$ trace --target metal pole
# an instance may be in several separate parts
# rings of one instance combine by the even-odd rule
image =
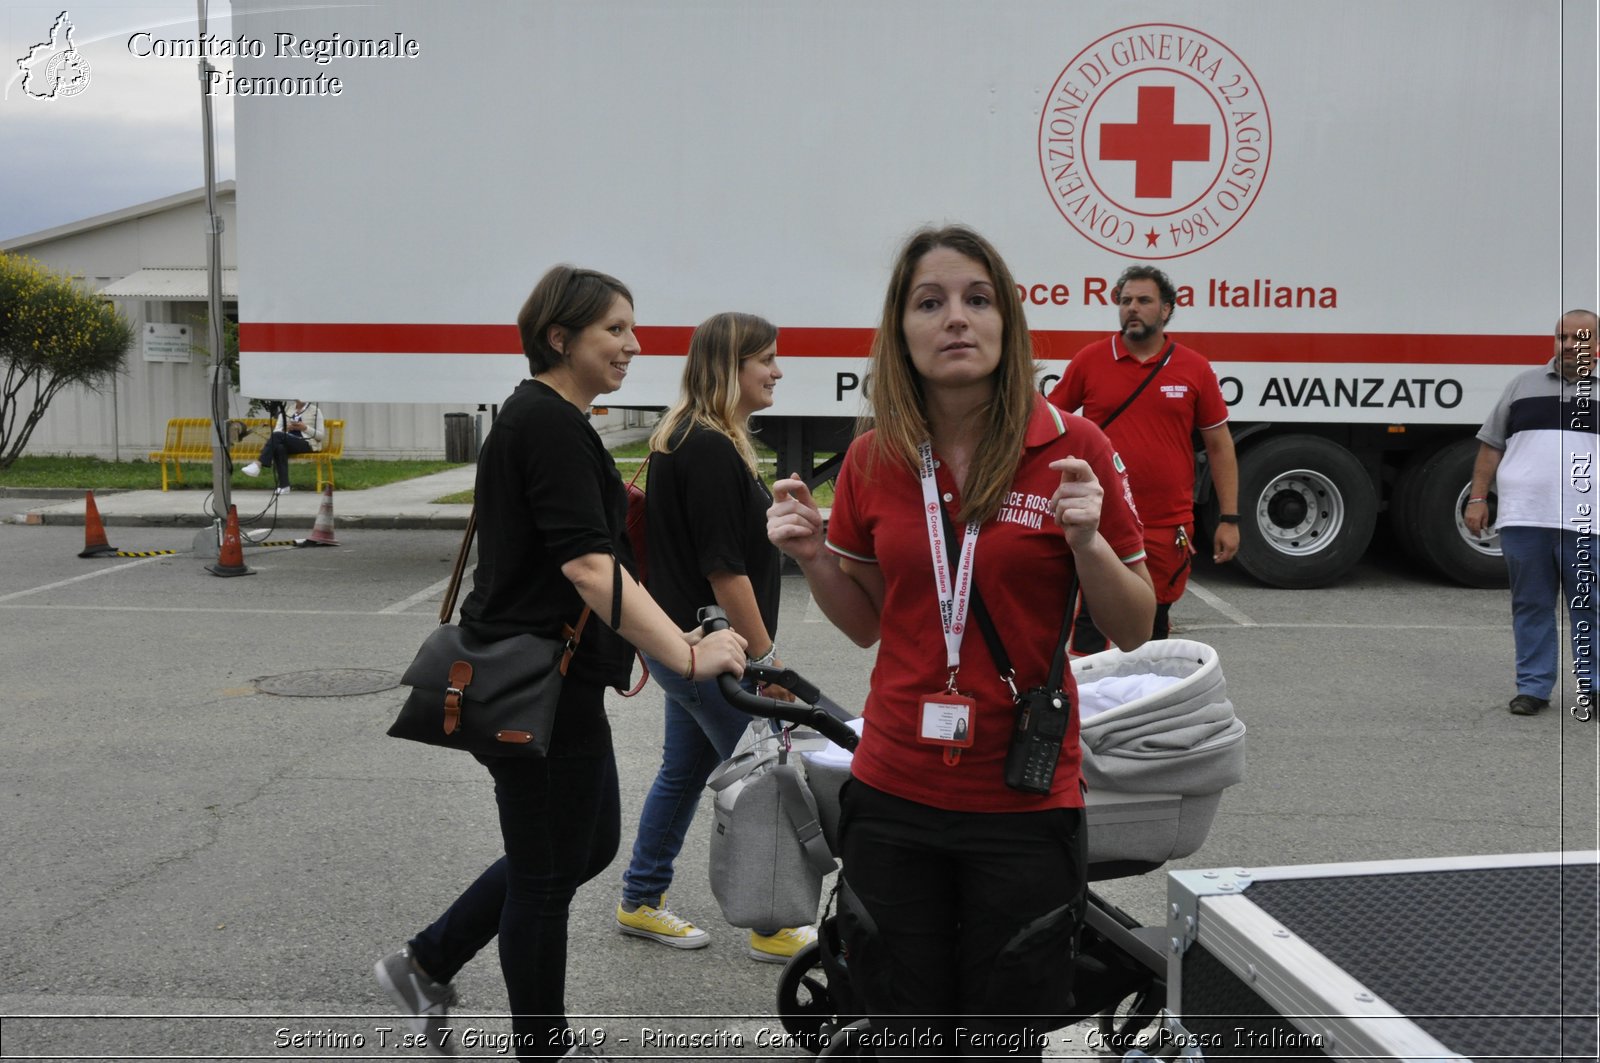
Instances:
[[[219,521],[225,521],[231,502],[231,464],[228,435],[229,374],[225,363],[221,273],[221,236],[224,226],[217,207],[212,103],[209,91],[209,76],[213,69],[206,56],[207,0],[197,0],[199,66],[207,220],[208,316],[210,347],[212,357],[211,418],[213,426],[213,482],[212,511]]]

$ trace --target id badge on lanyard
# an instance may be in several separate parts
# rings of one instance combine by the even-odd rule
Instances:
[[[974,742],[976,700],[956,690],[956,679],[960,664],[960,650],[971,600],[973,566],[980,525],[976,522],[967,522],[957,567],[952,571],[945,541],[943,519],[931,443],[925,441],[919,446],[924,509],[949,672],[946,689],[921,697],[918,716],[918,741],[944,747],[943,762],[954,767],[959,761],[961,749],[969,748]]]

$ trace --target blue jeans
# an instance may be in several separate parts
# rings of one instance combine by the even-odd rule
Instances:
[[[313,449],[311,442],[303,437],[275,430],[261,449],[257,464],[272,467],[275,471],[277,487],[289,487],[288,457],[292,454],[308,453]]]
[[[1596,536],[1577,532],[1535,527],[1508,526],[1499,529],[1501,545],[1509,573],[1512,598],[1517,692],[1547,700],[1554,690],[1559,666],[1558,609],[1566,607],[1569,619],[1577,690],[1591,690],[1594,686],[1594,640],[1597,635],[1596,585]]]
[[[480,757],[494,779],[505,855],[487,868],[433,924],[409,942],[417,963],[437,982],[450,982],[468,960],[498,935],[500,961],[508,992],[518,1061],[560,1057],[566,1050],[565,983],[569,906],[577,889],[603,872],[617,852],[620,830],[618,779],[614,755],[609,749],[602,754],[538,759]]]
[[[660,908],[662,896],[671,885],[675,858],[681,850],[709,775],[731,752],[754,717],[729,705],[713,681],[686,681],[669,666],[647,657],[650,674],[665,694],[663,761],[644,803],[631,860],[623,876],[623,903],[630,908],[641,903]]]

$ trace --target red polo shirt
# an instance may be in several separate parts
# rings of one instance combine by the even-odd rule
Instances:
[[[1229,415],[1214,371],[1204,355],[1177,343],[1172,356],[1154,380],[1105,431],[1126,461],[1140,517],[1147,526],[1165,528],[1188,523],[1192,520],[1195,471],[1192,432],[1225,424]],[[1073,358],[1049,399],[1060,408],[1077,411],[1098,426],[1128,398],[1153,367],[1154,361],[1142,363],[1129,354],[1115,334],[1082,349]]]
[[[944,690],[948,673],[919,475],[897,463],[881,461],[869,469],[870,431],[853,442],[839,473],[826,545],[842,557],[880,565],[885,586],[879,647],[865,713],[865,733],[853,761],[853,774],[874,788],[934,807],[957,811],[1009,812],[1080,806],[1078,719],[1074,712],[1049,796],[1027,795],[1004,786],[1004,762],[1013,724],[1014,704],[974,620],[962,640],[958,688],[979,702],[971,730],[973,742],[953,767],[943,762],[943,747],[918,740],[920,699]],[[997,516],[980,527],[972,574],[1014,667],[1019,691],[1044,684],[1066,607],[1072,555],[1048,503],[1061,478],[1048,463],[1072,455],[1088,461],[1104,488],[1100,532],[1128,565],[1144,559],[1142,528],[1132,506],[1120,462],[1104,434],[1083,418],[1065,415],[1040,398],[1031,417],[1010,498]],[[942,465],[935,474],[953,522],[960,500],[956,486]],[[1069,669],[1063,683],[1076,707],[1076,688]]]

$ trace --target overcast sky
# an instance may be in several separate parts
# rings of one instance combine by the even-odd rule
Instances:
[[[195,37],[198,5],[190,0],[38,4],[24,0],[0,0],[0,241],[204,186],[201,109],[195,59],[135,55],[147,37],[130,47],[130,39],[143,31],[158,39]],[[36,45],[50,40],[51,28],[64,10],[73,26],[71,43],[88,67],[87,84],[75,95],[41,99],[28,95],[18,63]],[[233,116],[230,96],[213,96],[216,131],[217,179],[233,177]],[[209,0],[209,32],[229,35],[231,5],[225,0]],[[55,49],[35,52],[34,68],[41,71],[66,44],[58,41]],[[232,69],[231,60],[215,59],[218,69]],[[30,88],[48,84],[41,77]]]

